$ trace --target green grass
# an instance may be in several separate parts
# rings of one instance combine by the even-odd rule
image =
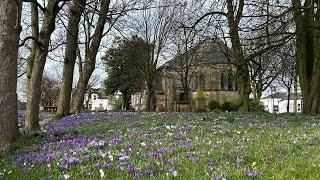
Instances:
[[[71,126],[58,132],[43,132],[39,136],[23,137],[27,143],[15,147],[9,155],[2,156],[0,160],[0,171],[5,179],[63,179],[65,175],[70,175],[70,179],[100,179],[99,169],[103,169],[105,176],[102,178],[109,179],[210,179],[218,177],[230,179],[320,179],[320,122],[319,118],[300,115],[273,115],[265,113],[247,114],[238,113],[178,114],[143,114],[136,114],[135,119],[127,119],[120,116],[116,117],[103,114],[101,120],[92,120],[89,124]],[[34,161],[29,161],[25,164],[16,164],[17,158],[31,152],[44,153],[43,144],[53,136],[63,139],[66,134],[72,139],[80,135],[92,141],[96,139],[105,141],[105,145],[99,146],[87,145],[83,147],[73,147],[65,141],[61,142],[55,142],[49,145],[50,149],[55,155],[55,159],[41,164]],[[73,162],[67,170],[56,165],[62,157],[69,157],[73,155],[80,159],[96,154],[97,158],[90,158],[82,162]],[[253,170],[257,172],[263,172],[263,176],[246,177],[246,173]],[[108,143],[114,135],[120,136],[121,140],[114,145]],[[128,172],[126,168],[128,164],[133,165],[137,172],[141,170],[141,174]],[[154,153],[162,148],[164,152],[158,157],[154,158]],[[134,146],[127,152],[123,152],[128,143]],[[144,170],[153,170],[153,176],[145,175]],[[105,169],[101,166],[105,162],[110,162],[111,166]],[[118,159],[124,155],[130,158],[124,161]],[[170,166],[175,168],[176,173],[168,170]],[[27,174],[21,171],[25,166],[28,170]],[[116,171],[117,164],[121,166],[122,170]],[[114,157],[112,162],[109,157],[110,153]],[[164,160],[173,160],[169,164]],[[89,169],[90,175],[85,174]],[[52,170],[47,170],[50,165]]]

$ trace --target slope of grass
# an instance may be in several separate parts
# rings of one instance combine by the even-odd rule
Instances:
[[[58,122],[54,122],[44,127],[44,132],[31,136],[23,136],[24,142],[13,149],[11,153],[0,158],[0,178],[9,179],[113,179],[174,179],[246,179],[250,178],[259,179],[320,179],[320,119],[315,117],[284,115],[228,113],[205,113],[201,114],[193,113],[97,113],[93,114],[79,114],[65,118]]]

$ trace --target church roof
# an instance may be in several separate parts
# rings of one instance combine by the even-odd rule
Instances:
[[[201,41],[193,48],[187,52],[183,54],[177,56],[171,60],[164,64],[162,68],[169,68],[176,64],[182,62],[178,60],[182,59],[180,58],[185,58],[186,56],[192,58],[192,62],[191,63],[192,65],[201,64],[209,64],[213,65],[218,64],[229,64],[234,62],[234,60],[232,57],[232,53],[229,47],[219,38],[215,36],[216,37],[207,38],[202,41]]]

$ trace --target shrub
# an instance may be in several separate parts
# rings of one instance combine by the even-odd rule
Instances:
[[[239,107],[237,105],[230,102],[224,102],[222,106],[221,107],[222,110],[225,111],[230,111],[228,112],[233,111],[238,111],[239,109]]]
[[[199,112],[205,112],[206,110],[206,98],[204,93],[202,89],[200,88],[198,88],[196,98],[197,105],[196,106],[196,111]]]
[[[249,102],[249,111],[252,112],[262,112],[266,111],[264,109],[264,107],[259,100],[257,100],[251,99]]]
[[[199,99],[205,99],[205,95],[202,89],[200,88],[198,88],[197,91],[196,98]]]
[[[209,109],[212,110],[219,109],[220,108],[220,104],[216,101],[215,100],[211,100],[208,104]]]
[[[121,97],[112,101],[112,110],[114,111],[118,111],[122,109],[122,98]]]

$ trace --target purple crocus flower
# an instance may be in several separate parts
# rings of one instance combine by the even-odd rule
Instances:
[[[128,173],[132,173],[135,172],[135,168],[130,164],[128,164],[126,169]]]
[[[149,176],[153,176],[153,171],[149,169],[147,170],[145,170],[145,174]]]
[[[254,175],[254,171],[250,171],[246,173],[246,176],[249,177],[253,177]]]
[[[249,171],[246,173],[247,178],[248,177],[260,177],[264,175],[262,171],[258,171],[253,170]]]
[[[153,153],[154,158],[158,158],[158,157],[162,156],[163,152],[164,154],[164,149],[162,148],[160,149],[159,149]]]
[[[111,163],[109,162],[104,162],[103,167],[105,169],[109,168],[111,165]]]
[[[192,151],[188,152],[187,153],[187,157],[190,158],[194,157],[195,153]]]
[[[118,173],[119,172],[121,171],[121,165],[120,164],[116,166],[115,169]]]
[[[28,168],[27,167],[23,167],[21,170],[22,173],[28,173]]]

